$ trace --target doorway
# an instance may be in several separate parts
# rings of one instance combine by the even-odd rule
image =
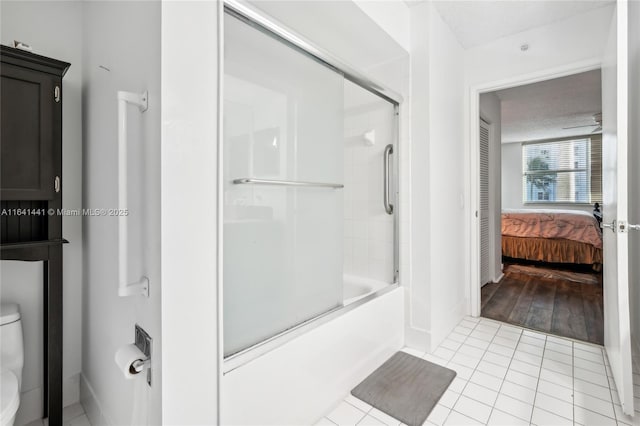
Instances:
[[[479,172],[479,134],[479,94],[602,68],[603,163],[603,196],[603,226],[609,228],[603,232],[603,251],[605,267],[603,277],[605,343],[606,353],[610,362],[614,381],[620,395],[621,409],[625,414],[633,415],[632,346],[636,344],[632,338],[637,327],[630,319],[630,294],[636,294],[635,286],[629,283],[638,282],[635,266],[629,262],[630,229],[637,229],[627,227],[630,212],[634,212],[633,203],[637,203],[635,181],[629,180],[632,161],[636,159],[635,147],[628,143],[628,136],[635,133],[635,124],[628,119],[638,109],[630,99],[635,99],[637,92],[629,91],[634,83],[630,78],[638,62],[629,61],[629,43],[637,43],[629,35],[631,30],[628,3],[620,1],[616,3],[605,48],[601,57],[527,75],[521,75],[501,80],[476,84],[470,87],[468,126],[469,142],[469,190],[471,209],[469,217],[470,276],[470,309],[473,316],[479,316],[481,311],[479,242],[480,236],[477,212],[479,207],[478,182]]]
[[[481,316],[549,333],[597,344],[604,344],[602,277],[602,235],[599,224],[602,199],[602,116],[601,73],[599,69],[480,94],[479,153],[479,201],[481,304]]]

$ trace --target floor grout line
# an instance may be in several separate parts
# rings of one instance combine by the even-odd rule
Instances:
[[[533,416],[536,406],[535,407],[535,402],[537,398],[539,384],[540,382],[540,378],[542,371],[542,365],[541,365],[538,376],[534,396],[534,398],[531,405],[532,407],[530,416],[529,421],[530,424],[532,424]],[[543,358],[544,360],[544,355],[548,341],[548,336],[546,337],[543,349]]]
[[[519,343],[522,336],[523,331],[521,329],[521,332],[517,342],[510,359],[507,367],[507,371],[497,392],[497,395],[496,400],[491,408],[489,419],[490,420],[492,415],[495,408],[495,404],[497,400],[501,394],[501,391],[503,387],[506,380],[506,376],[510,370],[511,364]],[[509,415],[513,416],[512,414],[508,413]],[[501,325],[500,328],[502,327]],[[546,337],[545,340],[546,342]]]
[[[575,362],[575,346],[576,345],[572,344],[572,353],[571,357],[572,363],[572,416],[573,414],[572,422],[575,424],[576,415],[575,410],[575,367],[576,369]]]
[[[454,410],[457,403],[463,395],[464,391],[468,385],[472,376],[476,371],[478,363],[479,364],[479,360],[468,379],[465,380],[465,384],[461,391],[456,400],[452,405],[453,405],[443,422],[443,426],[445,424],[450,415]],[[467,341],[471,334],[476,328],[480,322],[481,321],[477,321],[471,331],[468,335],[466,335],[464,340],[461,346]],[[483,355],[483,357],[485,352],[486,354],[486,349]],[[463,414],[464,416],[463,412],[458,414]],[[463,321],[461,320],[459,324],[458,325]],[[456,353],[458,353],[457,350]],[[476,401],[479,402],[481,401]]]

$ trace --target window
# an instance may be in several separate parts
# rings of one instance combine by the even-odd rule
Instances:
[[[523,166],[523,203],[587,203],[602,202],[601,192],[601,135],[592,136],[576,139],[528,143],[522,144]]]

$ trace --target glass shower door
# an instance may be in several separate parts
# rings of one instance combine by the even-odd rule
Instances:
[[[364,287],[375,291],[395,282],[396,277],[395,240],[395,224],[394,215],[397,209],[394,184],[397,180],[394,166],[397,153],[394,145],[397,133],[395,105],[351,82],[345,80],[344,107],[344,208],[344,260],[345,304],[357,297],[359,288]],[[388,199],[385,203],[385,193],[388,189]]]
[[[231,15],[225,13],[224,138],[224,356],[236,353],[319,315],[342,305],[343,245],[343,113],[344,83],[341,75]]]

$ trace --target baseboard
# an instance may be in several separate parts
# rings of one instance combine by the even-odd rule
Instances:
[[[43,411],[43,397],[44,393],[42,387],[38,387],[27,391],[21,394],[20,407],[16,416],[15,425],[23,425],[28,424],[41,418]],[[80,392],[79,386],[81,374],[77,373],[63,380],[63,404],[65,407],[79,402]]]
[[[80,373],[78,373],[66,379],[63,383],[63,406],[66,407],[74,404],[80,402]]]
[[[84,374],[81,374],[80,379],[80,401],[92,426],[109,426],[114,424],[105,413],[99,400],[96,395],[96,393]]]
[[[501,281],[504,276],[504,273],[501,271],[498,277],[494,278],[492,282],[495,283],[499,283],[497,282]]]
[[[432,325],[430,347],[434,349],[440,344],[459,323],[464,317],[468,313],[467,309],[469,305],[469,299],[464,299],[458,303],[451,309],[447,311],[448,315],[444,315],[437,319],[441,321],[436,324],[434,318],[432,318]]]
[[[414,328],[409,326],[405,326],[405,346],[417,350],[421,352],[430,352],[429,342],[431,341],[431,337],[429,332],[425,330]]]

